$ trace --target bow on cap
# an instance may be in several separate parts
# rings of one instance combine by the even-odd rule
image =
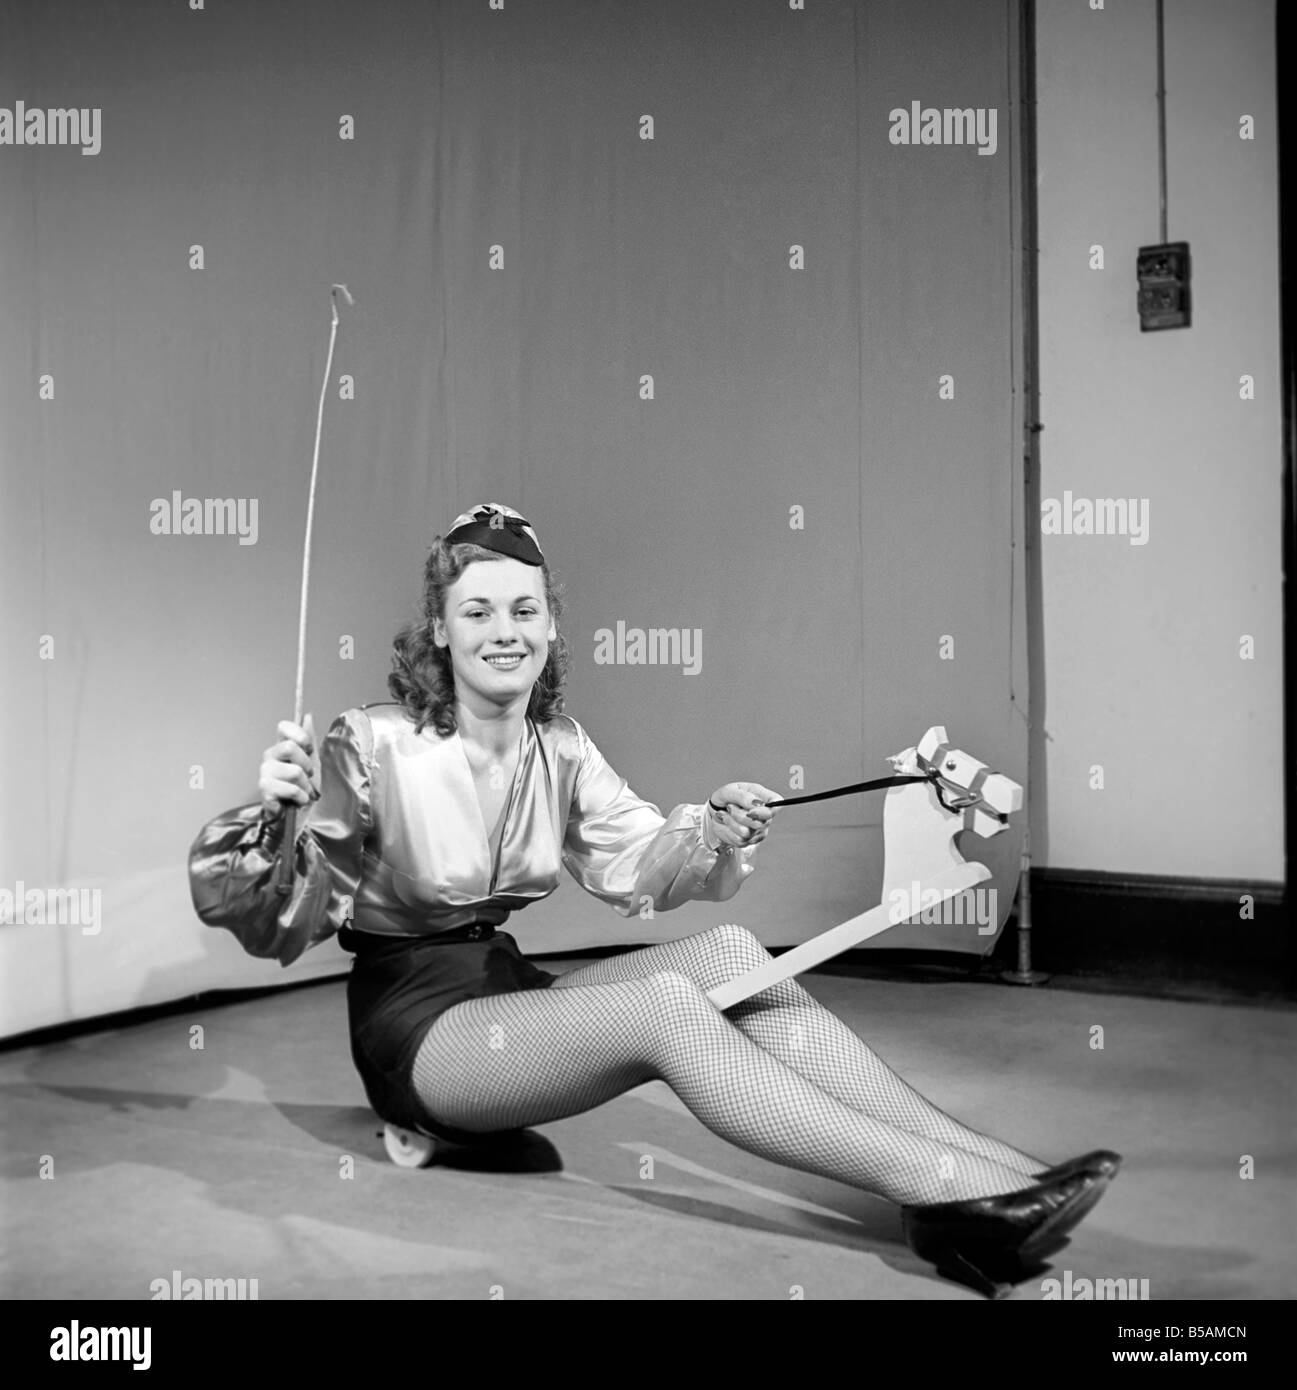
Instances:
[[[481,504],[458,517],[445,537],[446,544],[471,543],[535,566],[543,565],[544,560],[534,529],[518,512],[498,504]]]

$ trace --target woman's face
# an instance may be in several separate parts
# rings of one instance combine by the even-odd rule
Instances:
[[[446,594],[444,618],[434,624],[434,643],[450,649],[457,696],[471,707],[480,702],[500,706],[520,701],[525,706],[533,685],[543,671],[548,654],[548,643],[556,638],[556,630],[546,603],[542,570],[507,556],[497,561],[470,563]]]

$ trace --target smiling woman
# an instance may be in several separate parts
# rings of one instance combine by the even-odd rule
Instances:
[[[434,544],[425,564],[421,618],[403,629],[394,642],[394,669],[388,680],[389,689],[422,731],[430,723],[444,736],[457,730],[456,675],[475,685],[476,672],[488,656],[516,652],[525,658],[515,675],[519,687],[529,677],[526,716],[544,723],[561,707],[561,691],[568,667],[568,649],[558,627],[563,615],[562,593],[539,549],[534,530],[510,509],[487,504],[457,518],[444,540]],[[474,584],[460,587],[452,603],[447,598],[471,565]],[[465,655],[476,644],[477,665]]]
[[[375,1111],[393,1128],[468,1146],[582,1112],[651,1078],[663,1078],[705,1126],[737,1146],[781,1164],[839,1180],[906,1205],[905,1231],[915,1251],[992,1292],[1063,1242],[1115,1173],[1117,1157],[1100,1151],[1054,1169],[933,1107],[792,978],[719,1011],[706,994],[771,959],[753,935],[732,923],[556,975],[531,963],[502,926],[512,913],[554,892],[563,870],[625,917],[735,896],[772,821],[778,793],[755,782],[732,782],[663,816],[610,767],[582,726],[561,710],[566,658],[558,592],[532,527],[513,510],[488,504],[463,515],[435,542],[425,567],[422,615],[395,639],[390,703],[344,711],[317,752],[312,729],[284,721],[261,766],[262,803],[220,816],[201,832],[190,853],[191,892],[201,920],[231,929],[250,953],[289,962],[332,934],[356,956],[347,991],[353,1059]],[[287,853],[295,883],[288,907],[273,892],[276,864]],[[306,805],[293,845],[284,847],[284,808]]]
[[[489,556],[494,564],[477,563],[451,587],[442,617],[434,618],[434,647],[449,653],[455,684],[466,707],[464,719],[456,720],[465,739],[477,745],[480,754],[500,758],[513,747],[497,727],[503,718],[496,694],[504,689],[529,693],[546,665],[550,643],[557,635],[553,618],[547,613],[544,587],[535,568],[513,559]],[[463,589],[481,590],[465,597]]]

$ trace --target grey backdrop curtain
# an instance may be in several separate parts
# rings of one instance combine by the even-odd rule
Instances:
[[[507,0],[223,1],[198,12],[165,0],[63,0],[58,5],[0,4],[0,91],[32,108],[101,108],[101,149],[0,146],[0,448],[3,467],[4,812],[0,887],[78,885],[101,893],[102,929],[26,923],[0,927],[3,1032],[285,974],[194,919],[185,882],[185,850],[204,820],[253,796],[260,754],[292,707],[300,546],[332,281],[350,284],[324,423],[306,698],[321,731],[341,708],[385,698],[391,638],[415,608],[428,541],[471,502],[502,500],[528,515],[566,586],[573,665],[567,703],[636,791],[667,809],[735,778],[814,790],[888,772],[884,759],[943,722],[958,745],[1025,782],[1026,739],[1015,298],[1017,114],[1011,106],[1014,6],[1007,0],[812,0],[804,10],[750,0]],[[775,945],[796,942],[874,904],[880,894],[882,797],[879,793],[785,812],[739,899],[627,922],[571,885],[512,921],[525,951],[661,939],[737,919]],[[998,148],[893,145],[889,112],[912,104],[997,110]],[[701,629],[701,668],[595,663],[596,632],[625,627]],[[154,499],[257,499],[257,537],[152,534]],[[965,843],[995,869],[1002,921],[1010,906],[1022,838],[1017,831]],[[903,927],[877,943],[986,951],[994,939],[967,928]],[[347,959],[333,943],[309,954],[290,977],[340,969]]]

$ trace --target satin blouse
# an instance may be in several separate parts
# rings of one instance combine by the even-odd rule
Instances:
[[[231,930],[250,954],[290,963],[347,924],[362,932],[396,937],[426,935],[477,922],[501,926],[511,913],[556,891],[564,867],[582,887],[627,918],[649,905],[658,913],[690,900],[725,901],[752,871],[756,845],[732,848],[717,843],[706,803],[677,805],[668,816],[630,791],[577,721],[563,714],[541,724],[525,719],[519,759],[503,813],[496,852],[482,814],[469,762],[458,732],[444,737],[430,726],[421,733],[396,703],[348,709],[334,721],[320,747],[321,797],[298,813],[293,890],[285,899],[276,895],[277,846],[267,844],[261,808],[255,803],[219,815],[201,830],[188,856],[191,895],[201,921]]]

